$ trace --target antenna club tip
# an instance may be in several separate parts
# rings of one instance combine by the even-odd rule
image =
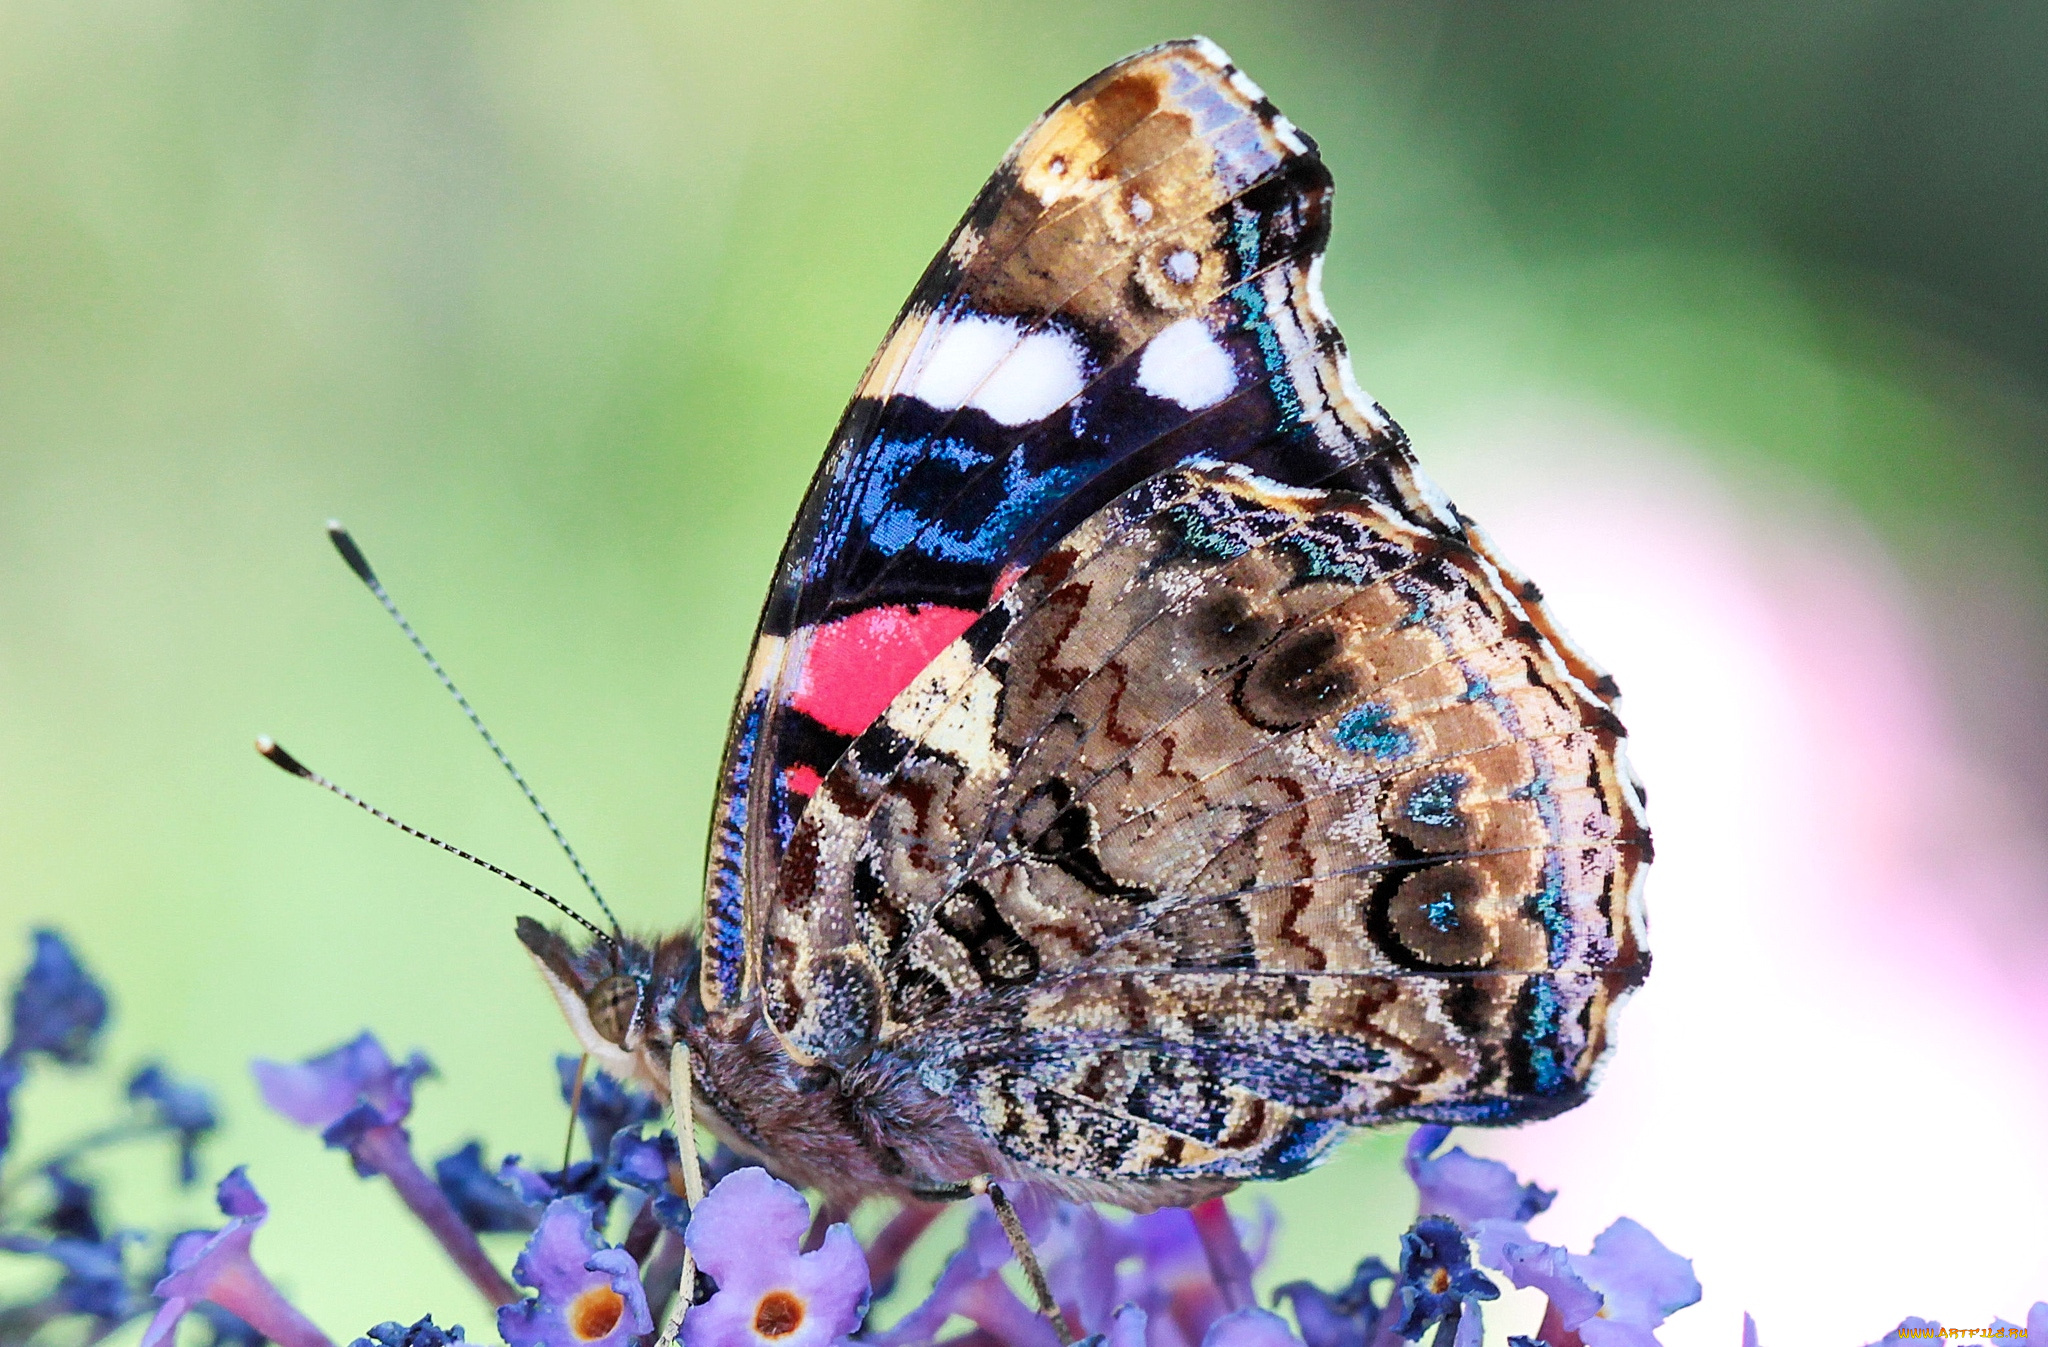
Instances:
[[[256,751],[267,760],[291,774],[301,777],[311,777],[311,772],[267,735],[259,735],[255,741]]]
[[[367,559],[346,528],[337,520],[330,520],[326,526],[330,541],[344,561],[362,582],[374,589],[379,583]]]

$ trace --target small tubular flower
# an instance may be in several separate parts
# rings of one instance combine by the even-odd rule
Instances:
[[[173,1240],[166,1262],[166,1275],[155,1284],[154,1293],[164,1302],[142,1336],[141,1347],[162,1347],[174,1341],[178,1322],[200,1302],[211,1302],[244,1320],[281,1347],[334,1347],[329,1338],[284,1298],[254,1262],[251,1252],[252,1239],[267,1217],[269,1210],[240,1166],[223,1179],[217,1189],[217,1202],[229,1224],[215,1232],[189,1232]]]
[[[708,1300],[691,1310],[682,1325],[685,1347],[824,1347],[857,1329],[866,1313],[870,1288],[866,1258],[848,1226],[836,1223],[827,1230],[820,1248],[808,1254],[799,1251],[810,1222],[810,1208],[800,1193],[758,1168],[744,1168],[725,1177],[696,1207],[684,1236],[699,1268],[718,1288]]]
[[[533,1235],[515,1263],[514,1278],[537,1293],[533,1297],[499,1308],[498,1331],[510,1347],[621,1347],[654,1328],[634,1260],[622,1250],[607,1245],[592,1225],[593,1208],[580,1198],[562,1198],[550,1203]]]
[[[605,1175],[614,1183],[647,1193],[651,1213],[663,1228],[680,1235],[688,1225],[690,1211],[680,1183],[682,1175],[680,1149],[674,1134],[665,1130],[645,1139],[630,1129],[612,1135]]]
[[[189,1186],[197,1176],[196,1151],[197,1143],[218,1126],[218,1117],[209,1093],[197,1085],[176,1080],[160,1064],[150,1063],[134,1074],[127,1086],[128,1099],[144,1108],[151,1118],[151,1125],[173,1134],[178,1146],[180,1184]]]
[[[1457,1146],[1440,1155],[1435,1154],[1452,1129],[1434,1124],[1419,1127],[1409,1140],[1404,1156],[1405,1169],[1418,1189],[1420,1215],[1444,1215],[1469,1232],[1479,1221],[1494,1219],[1525,1222],[1548,1208],[1557,1194],[1533,1184],[1522,1184],[1512,1170],[1501,1162],[1473,1157]]]
[[[1427,1216],[1417,1221],[1403,1237],[1398,1292],[1401,1317],[1396,1332],[1410,1341],[1418,1340],[1429,1326],[1463,1320],[1469,1309],[1471,1318],[1477,1321],[1476,1303],[1498,1297],[1498,1289],[1471,1262],[1467,1241],[1455,1222],[1441,1216]]]
[[[54,931],[41,928],[33,933],[34,953],[13,994],[9,1038],[3,1054],[14,1061],[30,1053],[41,1053],[65,1064],[78,1065],[89,1061],[110,1008],[105,992],[80,963],[66,941]]]
[[[410,1150],[410,1137],[403,1124],[412,1110],[412,1086],[434,1069],[418,1051],[403,1063],[395,1063],[372,1034],[366,1032],[351,1042],[295,1065],[258,1059],[250,1065],[266,1104],[296,1123],[319,1130],[326,1145],[347,1152],[359,1176],[385,1176],[409,1209],[422,1221],[489,1304],[496,1306],[518,1301],[518,1293],[481,1247],[474,1230],[441,1187],[421,1167]]]
[[[1573,1255],[1563,1248],[1528,1239],[1520,1226],[1492,1222],[1481,1231],[1481,1258],[1507,1275],[1516,1286],[1543,1289],[1561,1329],[1577,1333],[1588,1347],[1639,1347],[1656,1342],[1652,1332],[1673,1313],[1698,1301],[1702,1292],[1689,1261],[1668,1250],[1648,1230],[1629,1218],[1618,1219],[1596,1238],[1589,1254]]]
[[[1327,1293],[1305,1281],[1290,1282],[1274,1289],[1273,1299],[1287,1301],[1308,1347],[1367,1347],[1394,1293],[1376,1303],[1372,1291],[1379,1282],[1397,1282],[1396,1274],[1377,1256],[1365,1258],[1356,1266],[1350,1282],[1336,1293]]]
[[[266,1103],[274,1110],[302,1126],[327,1132],[359,1108],[368,1113],[351,1125],[352,1132],[368,1126],[401,1124],[410,1114],[413,1084],[433,1072],[433,1066],[417,1051],[403,1063],[394,1063],[374,1035],[366,1031],[350,1042],[294,1065],[259,1059],[250,1066]]]
[[[434,1180],[470,1229],[484,1233],[530,1232],[537,1227],[544,1203],[533,1200],[499,1173],[490,1172],[483,1166],[481,1142],[472,1141],[434,1163]]]

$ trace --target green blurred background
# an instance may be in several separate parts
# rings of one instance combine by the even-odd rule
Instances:
[[[2006,719],[2010,771],[2041,782],[2039,647],[2048,282],[2048,8],[2022,3],[934,4],[196,4],[5,0],[0,13],[0,963],[14,967],[32,925],[59,924],[116,991],[115,1063],[161,1055],[220,1089],[229,1124],[206,1152],[207,1179],[244,1160],[276,1210],[261,1253],[318,1322],[345,1334],[384,1318],[485,1319],[386,1193],[260,1109],[244,1063],[323,1049],[366,1027],[441,1064],[413,1124],[429,1156],[480,1131],[490,1149],[549,1156],[563,1131],[549,1059],[569,1041],[510,934],[521,896],[263,767],[247,745],[261,731],[382,805],[562,892],[574,881],[521,801],[320,534],[340,516],[540,789],[630,925],[693,917],[711,780],[758,598],[789,519],[843,402],[911,283],[1015,134],[1059,93],[1130,49],[1197,30],[1213,36],[1320,142],[1340,187],[1327,287],[1362,381],[1429,453],[1432,429],[1529,394],[1588,400],[1709,449],[1730,481],[1827,495],[1868,520],[1961,654],[1997,642],[1999,678],[1956,673],[1958,703]],[[1392,1138],[1372,1138],[1317,1175],[1269,1190],[1292,1224],[1275,1272],[1333,1279],[1406,1224]],[[21,1157],[112,1107],[110,1083],[41,1073],[25,1094]],[[2015,600],[1995,636],[1965,629],[1957,595],[1988,574]],[[124,1163],[125,1217],[157,1220],[155,1161]],[[211,1218],[204,1189],[174,1200],[188,1224]]]

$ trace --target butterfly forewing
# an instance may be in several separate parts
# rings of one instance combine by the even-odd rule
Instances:
[[[768,893],[796,820],[839,753],[944,645],[975,619],[999,586],[1101,506],[1142,479],[1196,456],[1244,462],[1279,482],[1352,486],[1445,529],[1457,526],[1412,476],[1396,427],[1369,401],[1346,397],[1341,344],[1313,301],[1313,272],[1328,233],[1329,176],[1311,147],[1210,43],[1171,43],[1118,64],[1064,98],[1013,148],[911,298],[850,406],[795,524],[772,586],[729,744],[708,889],[705,995],[716,1006],[743,994],[756,894]]]
[[[1399,431],[1356,387],[1317,287],[1331,187],[1313,148],[1213,46],[1196,39],[1143,52],[1079,87],[1020,139],[919,286],[867,374],[799,515],[770,593],[730,744],[707,898],[704,998],[714,1008],[755,996],[795,1060],[839,1066],[889,1052],[1019,1164],[1116,1195],[1134,1184],[1276,1176],[1308,1165],[1348,1126],[1400,1118],[1501,1122],[1553,1113],[1579,1100],[1605,1047],[1608,1012],[1647,971],[1636,888],[1650,849],[1608,681],[1559,634],[1540,601],[1415,469]]]

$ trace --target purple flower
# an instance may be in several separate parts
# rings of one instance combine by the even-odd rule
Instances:
[[[665,1130],[645,1139],[631,1130],[617,1132],[611,1139],[606,1174],[613,1182],[647,1193],[652,1216],[666,1229],[681,1235],[689,1222],[689,1207],[682,1191],[680,1150],[674,1133]]]
[[[0,1155],[4,1155],[11,1141],[12,1121],[12,1095],[25,1076],[20,1062],[0,1053]]]
[[[726,1177],[698,1204],[684,1237],[700,1268],[718,1287],[713,1296],[689,1312],[682,1327],[685,1347],[824,1347],[859,1327],[869,1303],[869,1277],[864,1253],[846,1224],[831,1225],[817,1251],[799,1252],[810,1221],[810,1208],[799,1192],[758,1168],[744,1168]]]
[[[1496,1219],[1524,1222],[1547,1209],[1557,1195],[1534,1184],[1522,1185],[1508,1165],[1475,1157],[1456,1147],[1431,1159],[1452,1129],[1438,1125],[1423,1125],[1410,1137],[1403,1162],[1420,1195],[1420,1215],[1445,1215],[1469,1232],[1481,1220]]]
[[[334,1347],[329,1339],[282,1296],[254,1262],[250,1247],[255,1233],[267,1217],[268,1209],[240,1166],[223,1179],[217,1190],[217,1203],[230,1222],[218,1232],[189,1232],[173,1240],[166,1262],[166,1273],[153,1290],[164,1303],[143,1334],[140,1347],[162,1347],[174,1340],[178,1322],[201,1301],[212,1302],[240,1317],[282,1347]]]
[[[1380,1281],[1396,1282],[1396,1274],[1376,1255],[1360,1261],[1346,1287],[1332,1295],[1305,1281],[1290,1282],[1273,1290],[1274,1299],[1287,1301],[1308,1347],[1367,1347],[1393,1293],[1390,1288],[1389,1300],[1375,1303],[1372,1290]]]
[[[295,1065],[260,1059],[250,1065],[267,1105],[302,1126],[329,1132],[358,1110],[365,1111],[350,1122],[349,1132],[359,1132],[368,1126],[401,1124],[410,1113],[414,1083],[434,1070],[422,1054],[415,1052],[403,1064],[394,1064],[375,1036],[366,1031],[353,1041]]]
[[[1056,1341],[1049,1325],[1019,1300],[1000,1275],[1014,1254],[986,1198],[976,1198],[977,1213],[969,1225],[965,1241],[944,1266],[925,1300],[904,1314],[891,1328],[870,1338],[881,1347],[903,1347],[933,1341],[947,1320],[956,1314],[974,1321],[983,1333],[1014,1347],[1054,1347]],[[1010,1190],[1027,1233],[1047,1256],[1049,1280],[1056,1297],[1065,1300],[1072,1289],[1068,1261],[1043,1246],[1049,1223],[1049,1207],[1028,1189]],[[1113,1250],[1083,1246],[1074,1262],[1113,1268],[1124,1247],[1120,1242]],[[1188,1234],[1196,1259],[1201,1256],[1189,1225]],[[726,1347],[722,1344],[691,1344],[695,1347]]]
[[[1476,1302],[1494,1299],[1500,1292],[1471,1262],[1466,1239],[1454,1221],[1440,1216],[1428,1216],[1418,1220],[1402,1238],[1399,1293],[1401,1319],[1396,1332],[1410,1341],[1417,1340],[1430,1325],[1455,1323],[1467,1315],[1477,1321]]]
[[[629,1087],[600,1069],[592,1068],[586,1071],[580,1098],[576,1098],[576,1113],[583,1126],[592,1156],[601,1159],[608,1155],[616,1134],[659,1117],[663,1110],[663,1103],[642,1091]],[[557,1055],[556,1062],[563,1102],[568,1104],[575,1095],[574,1084],[580,1058],[570,1055]]]
[[[139,1070],[130,1080],[127,1089],[130,1100],[145,1107],[152,1115],[152,1125],[175,1134],[179,1149],[180,1184],[190,1185],[196,1177],[196,1146],[203,1137],[217,1127],[218,1119],[210,1095],[202,1087],[178,1081],[159,1065],[152,1063]]]
[[[1209,1328],[1202,1341],[1201,1347],[1302,1347],[1302,1340],[1296,1336],[1281,1317],[1267,1310],[1253,1307],[1235,1311],[1216,1320]]]
[[[518,1293],[486,1254],[463,1215],[411,1154],[409,1134],[402,1124],[411,1113],[413,1084],[433,1069],[418,1051],[402,1064],[395,1064],[373,1035],[367,1032],[347,1044],[295,1065],[259,1060],[250,1065],[266,1104],[301,1126],[320,1129],[326,1145],[347,1151],[359,1176],[384,1175],[413,1214],[424,1223],[488,1303],[496,1307],[519,1300]]]
[[[38,1051],[64,1064],[79,1065],[89,1060],[98,1034],[108,1015],[107,995],[81,965],[66,942],[56,932],[44,929],[33,932],[34,954],[14,992],[9,1040],[3,1055],[12,1061]]]
[[[1669,1251],[1639,1223],[1622,1217],[1596,1238],[1589,1254],[1575,1255],[1560,1247],[1529,1239],[1520,1226],[1505,1222],[1489,1222],[1480,1232],[1482,1260],[1506,1273],[1517,1287],[1539,1287],[1550,1299],[1552,1310],[1564,1330],[1577,1332],[1587,1347],[1635,1347],[1656,1342],[1651,1333],[1673,1313],[1698,1301],[1702,1292],[1689,1261]]]
[[[62,1268],[63,1276],[46,1303],[51,1312],[85,1314],[109,1326],[121,1323],[149,1306],[129,1289],[123,1265],[124,1246],[141,1236],[125,1232],[108,1239],[61,1238],[48,1240],[0,1232],[0,1250],[49,1258]]]
[[[539,1223],[543,1202],[537,1201],[505,1179],[503,1167],[496,1175],[483,1167],[481,1143],[473,1140],[460,1149],[436,1161],[433,1169],[437,1184],[470,1229],[479,1232],[532,1232]]]
[[[350,1347],[445,1347],[449,1344],[466,1342],[464,1330],[459,1324],[445,1330],[435,1325],[429,1314],[408,1327],[391,1320],[369,1329],[366,1336],[356,1339]]]
[[[245,1320],[210,1302],[201,1302],[190,1317],[199,1319],[205,1324],[210,1335],[208,1347],[265,1347],[269,1340]]]
[[[92,1185],[73,1176],[62,1159],[44,1166],[44,1175],[52,1190],[53,1203],[38,1222],[56,1238],[77,1240],[97,1244],[102,1240],[102,1229],[99,1221],[97,1192]]]
[[[52,930],[38,930],[33,934],[34,952],[13,993],[8,1041],[0,1051],[0,1154],[5,1154],[12,1137],[12,1095],[25,1077],[24,1059],[39,1052],[68,1065],[84,1064],[90,1058],[96,1038],[108,1015],[107,995],[78,962],[66,942]]]
[[[514,1267],[515,1279],[538,1292],[534,1297],[499,1308],[497,1329],[511,1347],[619,1347],[654,1328],[633,1259],[622,1250],[608,1246],[592,1226],[593,1208],[579,1198],[552,1201]]]

